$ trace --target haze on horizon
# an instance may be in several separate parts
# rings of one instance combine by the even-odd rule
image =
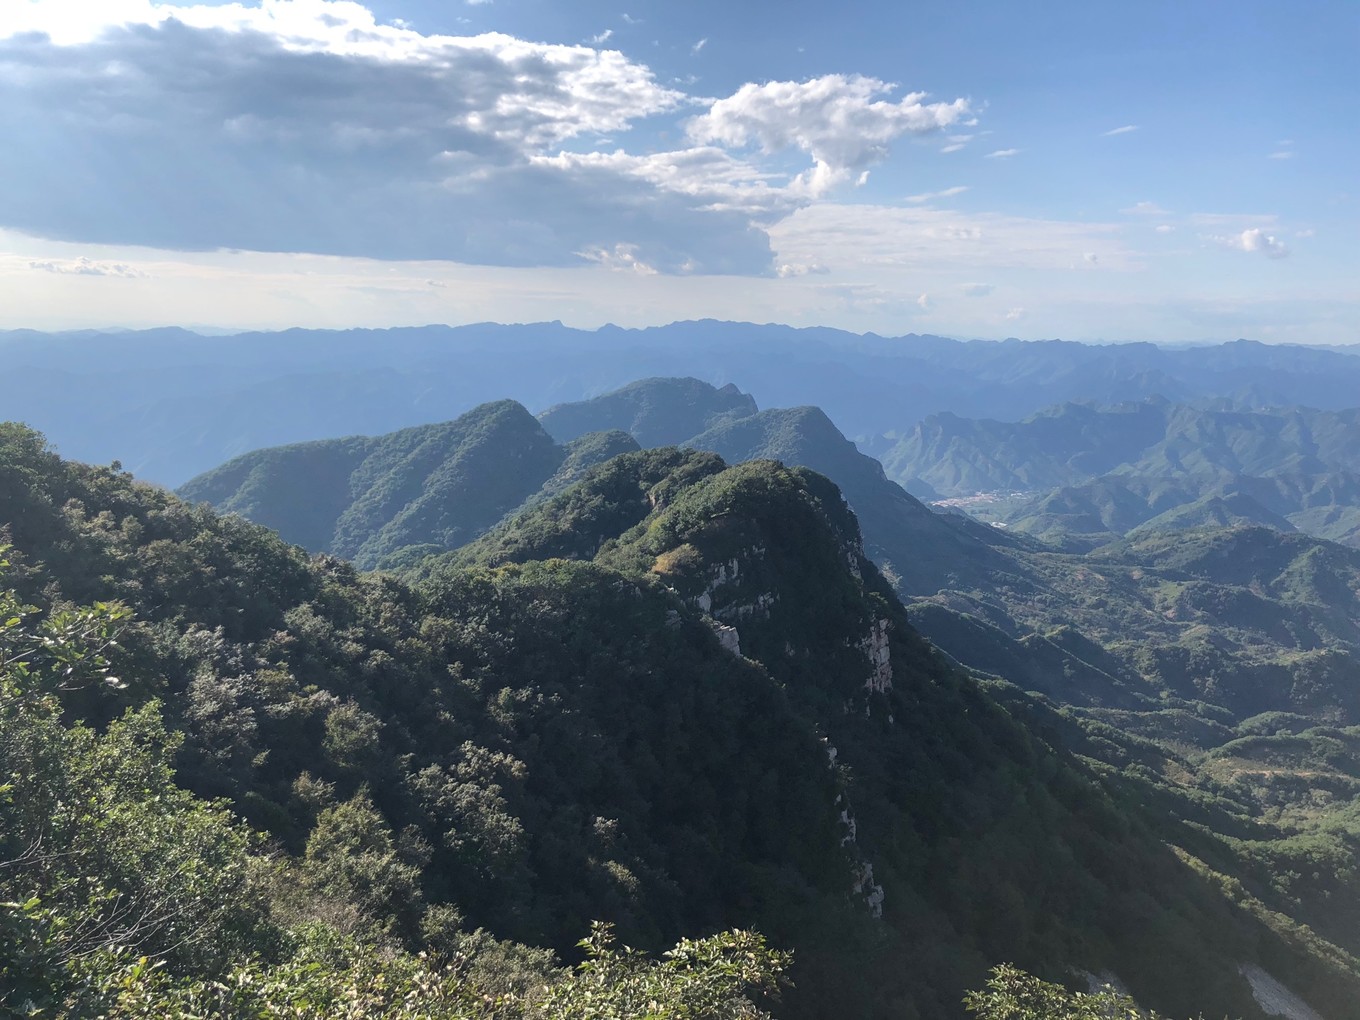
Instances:
[[[0,173],[0,328],[203,325],[230,329],[554,320],[585,328],[713,317],[900,334],[1182,342],[1233,338],[1337,345],[1360,340],[1360,213],[1355,192],[1360,101],[1352,70],[1360,7],[1346,1],[1150,3],[1116,11],[1064,0],[1029,11],[995,0],[970,6],[873,4],[555,3],[550,0],[254,0],[173,4],[141,0],[11,0],[0,20]]]

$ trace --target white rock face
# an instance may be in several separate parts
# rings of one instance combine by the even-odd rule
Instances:
[[[1250,984],[1253,996],[1264,1012],[1270,1015],[1283,1017],[1287,1020],[1324,1020],[1324,1018],[1309,1006],[1296,994],[1258,966],[1244,964],[1238,968]]]
[[[770,610],[779,597],[773,592],[759,593],[752,602],[724,605],[714,613],[714,597],[722,586],[735,583],[741,574],[741,556],[733,558],[712,568],[709,582],[694,600],[695,604],[702,612],[713,614],[723,619],[739,619],[750,616],[760,616],[768,618]],[[750,548],[742,554],[748,558],[758,558],[765,554],[765,547],[757,545]]]
[[[871,693],[885,693],[893,687],[893,673],[890,660],[890,649],[888,637],[889,620],[881,619],[874,622],[867,637],[861,642],[860,647],[871,663],[872,673],[865,683],[865,688]]]
[[[735,655],[741,656],[739,633],[736,628],[709,618],[710,625],[717,637],[721,646]]]
[[[872,915],[876,918],[882,918],[882,910],[885,894],[882,886],[874,882],[872,864],[865,863],[857,876],[854,888],[856,894],[863,895]]]

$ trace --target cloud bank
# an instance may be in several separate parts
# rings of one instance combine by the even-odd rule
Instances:
[[[970,117],[968,101],[927,103],[922,92],[891,100],[892,85],[854,75],[747,86],[725,99],[701,100],[659,83],[647,66],[602,46],[607,32],[586,46],[535,43],[496,33],[467,37],[424,35],[400,24],[380,24],[365,6],[338,0],[267,0],[218,6],[154,5],[147,0],[13,0],[0,26],[0,132],[25,144],[0,148],[0,225],[53,239],[191,250],[232,249],[451,261],[500,266],[552,266],[596,262],[646,272],[768,274],[776,272],[767,226],[864,174],[899,137],[935,131]],[[593,139],[626,133],[646,120],[695,110],[684,147],[662,153],[596,152]],[[810,157],[811,167],[800,172],[768,170],[769,158],[787,150]]]

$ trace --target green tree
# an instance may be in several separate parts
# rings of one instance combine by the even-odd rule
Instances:
[[[1109,988],[1093,993],[1073,992],[1059,985],[1043,981],[1010,965],[1003,964],[995,967],[985,988],[966,993],[964,1005],[981,1020],[1159,1020],[1157,1014],[1140,1010],[1134,1000]]]

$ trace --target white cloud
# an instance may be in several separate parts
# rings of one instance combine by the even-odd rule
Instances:
[[[691,53],[696,55],[702,51],[708,42],[708,38],[705,37],[698,40],[691,48]]]
[[[1121,135],[1131,133],[1140,129],[1137,125],[1126,125],[1103,132],[1101,137],[1108,137]]]
[[[931,306],[930,298],[928,293],[922,293],[916,300],[916,304],[924,311],[930,310]]]
[[[73,259],[30,261],[28,265],[30,269],[46,272],[67,275],[98,276],[130,278],[145,278],[147,274],[126,263],[92,260],[84,256]]]
[[[765,224],[773,223],[806,204],[806,197],[795,193],[786,185],[784,176],[763,170],[749,161],[738,158],[713,145],[637,156],[618,149],[611,153],[559,153],[553,156],[533,157],[533,164],[575,173],[592,170],[604,177],[615,175],[638,178],[659,189],[695,198],[704,210],[740,213],[755,222]]]
[[[987,154],[985,158],[994,159],[1008,159],[1022,152],[1020,148],[1009,148],[1007,149],[997,150]]]
[[[1248,253],[1263,253],[1267,258],[1278,259],[1287,256],[1289,252],[1285,244],[1272,234],[1268,234],[1262,228],[1249,228],[1236,235],[1216,236],[1213,239],[1225,247]]]
[[[613,270],[630,272],[646,276],[657,275],[657,270],[641,259],[637,245],[617,244],[611,248],[601,247],[590,248],[578,253],[587,260]]]
[[[970,190],[968,186],[953,186],[942,190],[907,196],[906,201],[917,204],[929,202],[937,199],[954,197]]]
[[[1275,160],[1286,160],[1294,158],[1295,152],[1288,150],[1279,150],[1270,154],[1268,158]]]
[[[1149,216],[1163,216],[1168,215],[1168,212],[1155,202],[1149,201],[1139,201],[1132,206],[1120,210],[1120,212],[1128,215]]]
[[[25,0],[0,21],[1,136],[25,143],[0,147],[0,224],[48,238],[193,250],[222,248],[458,261],[496,265],[571,265],[591,251],[637,250],[636,261],[664,272],[770,273],[774,265],[768,240],[744,208],[597,162],[551,164],[540,159],[563,145],[627,132],[635,121],[691,105],[691,98],[656,81],[650,69],[617,51],[530,42],[495,33],[469,37],[430,35],[378,22],[362,4],[324,0],[266,0],[217,6],[152,5],[144,0]],[[732,188],[719,173],[710,191]],[[687,174],[682,153],[672,174]]]
[[[1083,259],[1087,264],[1094,265],[1099,264],[1099,257],[1097,253],[1093,252],[1087,252],[1083,254]]]
[[[777,275],[782,278],[788,278],[812,275],[824,275],[830,272],[829,267],[816,263],[809,264],[795,263],[783,263],[778,266]]]
[[[716,101],[708,112],[692,119],[686,127],[694,142],[715,144],[730,148],[757,147],[768,154],[793,148],[811,155],[814,166],[794,180],[797,189],[815,198],[886,157],[889,143],[906,134],[920,134],[944,129],[970,113],[967,99],[924,104],[925,92],[909,93],[896,103],[881,98],[895,88],[881,80],[860,76],[829,75],[802,83],[787,81],[745,85],[730,97]]]
[[[193,250],[282,251],[507,266],[570,266],[586,261],[634,272],[776,274],[783,265],[820,272],[826,260],[814,256],[774,259],[768,229],[841,184],[863,183],[896,139],[975,124],[967,99],[936,103],[871,77],[832,75],[807,81],[748,84],[726,98],[699,100],[658,82],[648,66],[600,46],[614,37],[606,28],[587,45],[538,44],[494,32],[470,37],[423,34],[404,22],[380,23],[365,5],[349,0],[258,0],[214,5],[166,4],[143,0],[14,0],[0,25],[0,80],[11,85],[0,108],[0,137],[24,139],[24,145],[0,147],[0,225],[55,240]],[[666,152],[592,151],[644,119],[701,105],[708,108],[686,122],[687,142]],[[945,243],[968,239],[973,228],[936,224],[928,230]],[[784,165],[789,150],[809,155],[812,166],[800,172]],[[948,198],[965,190],[959,185],[929,197]],[[960,146],[973,135],[948,136]]]
[[[767,228],[842,183],[862,182],[896,139],[971,123],[968,100],[930,103],[920,91],[892,99],[895,87],[868,77],[833,75],[809,81],[749,84],[727,98],[699,100],[658,82],[648,66],[600,46],[613,36],[605,29],[588,46],[535,43],[496,33],[465,37],[420,33],[404,22],[380,23],[365,5],[349,0],[258,0],[215,5],[167,4],[141,0],[0,0],[17,4],[0,23],[0,81],[14,83],[0,107],[0,137],[24,139],[24,145],[0,147],[0,225],[51,239],[189,250],[283,251],[510,266],[598,264],[673,273],[776,273]],[[687,122],[687,145],[665,153],[592,152],[646,118],[701,104],[709,108]],[[809,154],[812,168],[792,173],[781,164],[788,149]],[[821,265],[805,257],[782,264]]]
[[[962,285],[961,289],[963,294],[968,297],[982,297],[989,296],[994,290],[993,285],[982,283],[969,283]]]
[[[1174,232],[1175,228],[1169,224],[1159,224],[1154,228],[1157,233],[1166,234]]]
[[[1026,312],[1025,308],[1017,306],[1010,309],[1004,314],[1004,319],[1009,322],[1014,322],[1020,320],[1025,316]]]
[[[643,19],[634,17],[625,12],[621,16],[624,22],[630,25],[637,25],[643,23]]]

